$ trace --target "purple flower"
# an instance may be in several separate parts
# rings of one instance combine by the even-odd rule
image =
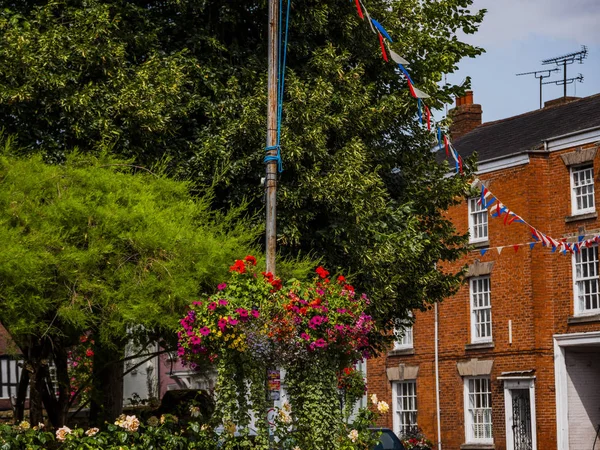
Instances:
[[[208,306],[207,305],[207,309],[211,310],[212,311],[216,309],[217,305],[215,302],[210,302]]]
[[[218,285],[217,288],[220,291],[224,290],[227,286],[227,284],[226,283],[222,283]]]
[[[204,326],[198,331],[204,336],[205,336],[209,335],[211,331],[208,327]]]
[[[228,303],[228,301],[224,299],[219,299],[218,302],[219,305],[222,306],[226,306]]]

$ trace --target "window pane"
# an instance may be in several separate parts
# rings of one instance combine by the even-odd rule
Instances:
[[[396,390],[397,398],[395,403],[397,406],[395,413],[398,419],[399,429],[395,431],[400,435],[407,433],[411,428],[417,426],[417,409],[416,386],[416,381],[396,382]]]
[[[469,400],[468,405],[467,417],[468,421],[467,426],[467,432],[468,440],[477,441],[490,441],[492,438],[492,424],[490,380],[487,378],[468,379],[466,386],[468,390],[467,395]]]

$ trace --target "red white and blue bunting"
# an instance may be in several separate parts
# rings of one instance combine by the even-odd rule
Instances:
[[[430,98],[428,94],[417,88],[405,66],[410,64],[407,60],[394,51],[391,47],[393,41],[389,34],[386,30],[378,21],[371,17],[363,1],[364,0],[354,0],[358,15],[361,20],[367,20],[371,29],[378,37],[382,57],[386,63],[391,59],[396,65],[406,80],[411,96],[417,100],[419,122],[423,125],[423,117],[424,115],[428,131],[436,130],[437,139],[438,145],[437,150],[445,149],[446,157],[454,160],[456,172],[463,174],[463,162],[461,157],[453,146],[449,137],[433,119],[430,109],[423,100]]]
[[[600,243],[600,235],[580,235],[576,237],[576,242],[569,242],[569,238],[564,237],[559,239],[556,239],[544,233],[529,223],[499,200],[480,180],[476,179],[473,183],[474,187],[480,189],[480,195],[477,202],[488,211],[489,215],[493,218],[500,218],[505,226],[515,223],[522,223],[528,227],[532,235],[533,241],[525,243],[481,249],[477,251],[483,255],[491,249],[496,249],[499,255],[504,248],[513,248],[515,252],[521,247],[529,246],[531,250],[538,244],[550,248],[553,253],[558,251],[558,253],[563,254],[571,253],[572,254],[579,253],[582,247],[588,248]]]

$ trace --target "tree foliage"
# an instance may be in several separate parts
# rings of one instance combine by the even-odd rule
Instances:
[[[5,2],[0,19],[0,119],[9,133],[17,133],[21,144],[32,150],[42,146],[51,160],[64,158],[64,150],[78,145],[84,152],[107,148],[144,165],[167,157],[170,174],[192,180],[196,186],[214,185],[215,195],[211,206],[218,209],[247,197],[254,212],[263,210],[263,190],[259,182],[263,171],[266,113],[267,0],[170,0],[155,2],[128,0],[56,0],[52,2]],[[282,141],[284,171],[279,179],[278,240],[282,255],[313,254],[322,258],[327,265],[354,274],[356,285],[372,294],[374,314],[381,319],[405,315],[408,308],[421,308],[454,292],[460,275],[436,271],[437,262],[457,258],[466,244],[441,213],[467,190],[466,177],[445,177],[449,167],[436,163],[431,135],[416,123],[416,105],[395,66],[382,61],[377,38],[357,16],[354,3],[346,0],[295,0],[292,5]],[[474,33],[484,14],[469,12],[470,0],[372,0],[365,2],[372,16],[382,23],[395,40],[393,49],[411,62],[410,71],[414,82],[433,97],[427,101],[432,110],[439,109],[463,88],[451,85],[438,86],[444,74],[454,71],[460,58],[477,56],[482,50],[459,41],[457,32]]]
[[[208,197],[192,198],[188,184],[143,171],[137,173],[130,165],[106,156],[97,157],[69,154],[64,165],[47,165],[39,155],[24,159],[12,157],[5,152],[0,158],[0,233],[3,237],[3,250],[0,256],[0,319],[23,354],[42,399],[46,391],[47,359],[53,360],[59,374],[59,402],[64,414],[70,391],[66,368],[66,349],[77,342],[82,333],[91,332],[95,338],[94,370],[101,372],[108,363],[118,366],[125,343],[137,332],[153,338],[173,336],[179,318],[191,300],[210,289],[227,275],[227,263],[238,255],[249,251],[260,229],[254,228],[238,207],[225,214],[210,211]],[[53,412],[51,395],[43,400],[48,411]],[[50,416],[53,421],[64,422],[64,418]]]

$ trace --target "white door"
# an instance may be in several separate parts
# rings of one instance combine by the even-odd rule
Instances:
[[[535,426],[535,400],[534,379],[504,379],[505,406],[506,428],[506,446],[507,450],[537,450]]]

